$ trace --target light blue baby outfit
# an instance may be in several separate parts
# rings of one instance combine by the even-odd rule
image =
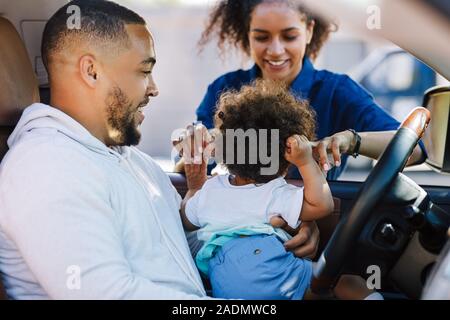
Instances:
[[[209,277],[213,291],[213,296],[219,298],[254,299],[301,299],[310,284],[312,273],[312,264],[309,260],[297,258],[290,252],[286,251],[282,243],[291,237],[283,230],[273,228],[269,222],[272,216],[281,216],[293,229],[298,226],[303,197],[303,188],[290,185],[281,177],[261,185],[234,186],[229,183],[229,175],[219,175],[208,180],[203,187],[186,204],[186,215],[190,222],[199,227],[198,238],[205,243],[196,256],[196,262],[200,271]]]

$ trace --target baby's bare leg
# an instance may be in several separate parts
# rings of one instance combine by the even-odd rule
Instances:
[[[366,281],[362,277],[354,275],[342,275],[339,280],[335,288],[334,287],[334,292],[337,298],[343,300],[363,300],[371,294],[375,292],[375,291],[368,288]]]
[[[342,275],[339,280],[334,289],[334,294],[337,299],[344,300],[363,300],[375,291],[368,288],[366,281],[362,277],[354,275]],[[309,288],[304,297],[305,300],[313,300],[322,299],[324,298],[314,294]]]

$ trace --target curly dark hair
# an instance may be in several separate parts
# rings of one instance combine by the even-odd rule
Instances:
[[[230,45],[240,49],[250,57],[250,47],[248,35],[252,13],[256,6],[265,2],[284,2],[298,10],[306,20],[308,26],[313,20],[315,23],[311,42],[306,49],[306,56],[315,61],[323,45],[329,37],[330,32],[337,30],[337,25],[321,17],[310,12],[307,8],[297,1],[293,2],[288,0],[222,0],[214,7],[210,13],[208,22],[204,30],[198,43],[200,50],[211,40],[213,36],[218,36],[218,46],[223,57],[228,45]]]
[[[220,97],[215,115],[215,128],[219,130],[222,136],[223,151],[222,156],[226,160],[227,144],[234,146],[234,158],[232,163],[224,163],[231,174],[244,178],[253,180],[257,183],[265,183],[284,174],[290,163],[285,159],[286,141],[289,137],[295,134],[303,135],[311,141],[315,139],[315,112],[309,105],[308,101],[299,99],[290,93],[284,83],[266,80],[256,80],[251,84],[242,87],[240,91],[232,90],[224,92]],[[261,135],[256,134],[257,141],[252,147],[256,152],[256,163],[250,160],[251,140],[245,137],[245,161],[242,165],[238,163],[238,145],[234,136],[227,135],[227,129],[236,130],[241,129],[245,132],[250,129],[255,129],[257,133],[262,129],[267,129],[267,156],[271,158],[271,130],[278,130],[279,143],[278,158],[279,167],[277,173],[273,175],[262,175],[260,170],[271,166],[261,159],[259,153]],[[232,139],[234,141],[226,141]]]

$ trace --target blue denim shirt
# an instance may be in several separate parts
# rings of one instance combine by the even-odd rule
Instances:
[[[315,110],[317,123],[316,136],[319,140],[350,128],[360,132],[396,130],[399,126],[399,122],[386,113],[374,100],[368,92],[347,75],[333,73],[326,70],[316,70],[309,59],[305,58],[303,62],[303,66],[301,71],[292,83],[290,88],[292,93],[297,97],[309,100],[311,107]],[[216,104],[221,93],[230,89],[239,90],[242,86],[250,83],[261,75],[260,69],[255,64],[251,69],[234,71],[221,76],[209,85],[206,95],[196,111],[197,120],[202,122],[207,128],[212,128]],[[343,154],[341,167],[336,167],[329,171],[327,178],[331,180],[336,180],[345,167],[348,156]],[[289,173],[290,177],[299,177],[298,171],[294,170]],[[426,152],[422,144],[421,144],[422,150]]]

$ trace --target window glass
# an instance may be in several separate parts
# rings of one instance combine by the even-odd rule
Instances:
[[[138,148],[156,158],[166,172],[173,170],[171,137],[174,131],[184,127],[195,120],[195,111],[202,99],[209,84],[222,74],[235,70],[250,68],[252,62],[231,50],[225,57],[221,58],[213,40],[200,54],[196,45],[203,30],[209,7],[215,1],[180,1],[160,0],[151,2],[143,1],[120,0],[120,2],[139,12],[149,21],[156,45],[157,61],[153,74],[161,95],[151,100],[150,107],[145,110],[147,116],[142,127],[142,140]],[[350,33],[344,30],[339,30],[330,37],[315,63],[316,69],[326,69],[335,72],[348,74],[370,92],[381,107],[399,121],[403,120],[412,108],[422,104],[423,94],[425,90],[438,84],[449,83],[444,79],[436,75],[434,71],[409,54],[387,42],[372,42],[368,39]],[[406,173],[422,184],[431,185],[450,185],[450,177],[433,171],[426,164],[405,169]],[[361,156],[356,159],[351,158],[346,169],[338,180],[357,181],[364,181],[373,166],[374,161]]]

